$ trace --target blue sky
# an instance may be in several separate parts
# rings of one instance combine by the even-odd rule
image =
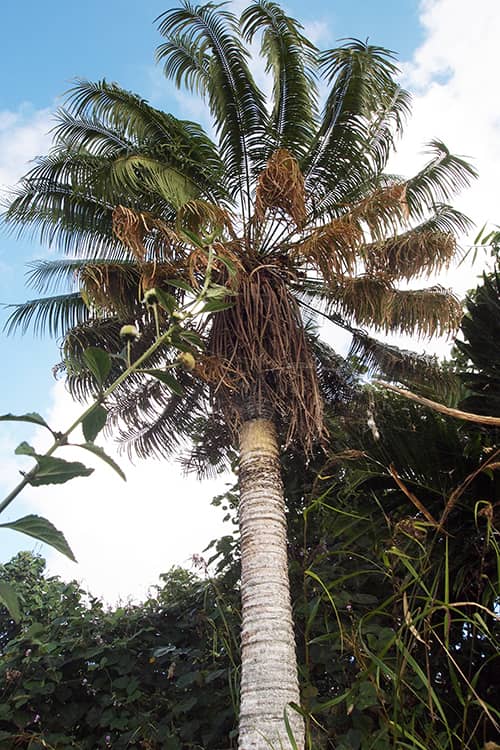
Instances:
[[[500,63],[496,49],[500,32],[495,0],[479,0],[471,11],[468,0],[354,0],[330,3],[317,0],[301,3],[293,0],[285,6],[303,22],[320,47],[333,47],[339,38],[356,37],[396,50],[405,70],[405,83],[415,94],[414,117],[408,128],[408,135],[395,162],[399,171],[410,172],[423,164],[422,145],[433,136],[442,137],[455,151],[476,157],[486,176],[461,205],[480,225],[486,220],[500,222],[500,208],[494,199],[500,156],[499,105],[490,99],[497,83],[494,74]],[[3,36],[0,51],[0,184],[14,180],[26,170],[26,161],[47,149],[51,115],[75,77],[113,80],[150,100],[155,106],[195,120],[198,108],[191,98],[179,96],[154,63],[154,50],[161,41],[153,19],[173,4],[165,0],[149,0],[139,3],[128,0],[88,0],[83,4],[59,0],[27,1],[23,3],[7,2],[2,9]],[[3,364],[1,372],[0,412],[53,411],[63,422],[71,409],[60,386],[55,390],[51,367],[58,361],[56,341],[35,338],[30,334],[9,338],[0,333]],[[0,303],[21,302],[34,295],[24,285],[24,271],[28,260],[45,256],[48,251],[35,240],[16,240],[0,230]],[[79,486],[67,490],[67,505],[74,502],[74,511],[69,511],[62,500],[54,500],[53,517],[50,504],[37,506],[30,493],[13,507],[13,517],[40,508],[60,526],[67,522],[66,534],[77,536],[75,517],[81,515],[80,557],[85,557],[85,542],[97,549],[99,541],[85,520],[88,514],[76,500],[83,492]],[[15,469],[7,457],[10,448],[30,435],[27,428],[0,426],[0,457],[5,457],[0,473],[0,494],[15,482]],[[25,544],[20,536],[6,533],[1,542],[3,560]],[[473,284],[474,274],[469,272],[466,278],[453,277],[462,290]],[[212,494],[211,486],[196,491],[191,484],[189,492],[203,496],[207,505]],[[106,497],[96,511],[104,518],[113,518],[114,509],[106,515]],[[144,576],[162,572],[144,564]],[[134,477],[145,471],[144,466],[127,470]],[[129,527],[134,525],[133,503],[131,499]],[[82,574],[93,580],[90,568],[81,568]],[[194,530],[190,531],[192,543],[200,544]],[[107,528],[107,545],[115,532]],[[482,84],[490,94],[489,100],[481,92]],[[0,326],[7,316],[0,310]],[[179,469],[172,469],[171,477],[177,477]],[[186,523],[179,517],[179,529]]]

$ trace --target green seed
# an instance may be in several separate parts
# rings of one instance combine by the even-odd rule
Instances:
[[[139,332],[135,325],[130,324],[126,324],[121,327],[120,332],[120,336],[123,340],[127,342],[131,342],[136,341],[139,336]]]

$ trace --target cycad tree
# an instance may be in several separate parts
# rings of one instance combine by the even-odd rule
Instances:
[[[181,372],[175,393],[147,374],[135,374],[107,405],[110,425],[129,449],[143,456],[166,456],[203,423],[197,459],[220,459],[219,443],[240,448],[239,468],[243,611],[240,746],[243,750],[288,744],[283,717],[287,703],[300,703],[288,585],[285,512],[280,475],[280,448],[295,442],[307,453],[326,436],[322,394],[338,387],[338,358],[316,338],[309,325],[319,309],[338,325],[352,332],[357,355],[400,376],[418,366],[418,359],[379,344],[363,328],[433,336],[455,329],[462,312],[456,298],[440,287],[401,290],[396,284],[446,268],[456,252],[455,233],[466,226],[466,219],[445,202],[468,182],[474,171],[437,141],[430,145],[431,158],[417,175],[408,180],[383,172],[409,106],[409,96],[395,82],[396,69],[389,51],[353,40],[321,53],[302,34],[301,25],[270,0],[257,0],[237,18],[226,6],[182,4],[160,16],[160,31],[166,40],[157,50],[168,78],[205,98],[214,120],[216,143],[199,126],[154,109],[147,102],[113,84],[78,82],[58,118],[53,148],[23,179],[6,212],[7,222],[23,231],[32,229],[71,257],[38,263],[31,269],[31,280],[40,292],[53,294],[16,307],[10,325],[63,332],[65,362],[71,388],[78,396],[87,393],[92,381],[78,364],[82,350],[93,344],[118,352],[121,324],[134,322],[142,335],[132,348],[133,357],[144,351],[176,306],[204,276],[208,251],[215,256],[216,295],[193,332],[187,320],[180,323],[177,343],[195,357],[186,361],[195,368]],[[253,79],[248,44],[258,38],[272,88],[270,103]],[[297,745],[303,747],[303,728],[299,713],[287,711]],[[168,354],[158,349],[152,367],[168,364]],[[329,89],[325,102],[319,102],[318,79]],[[56,286],[70,283],[71,291],[55,296]],[[150,310],[141,303],[144,296],[153,304]]]

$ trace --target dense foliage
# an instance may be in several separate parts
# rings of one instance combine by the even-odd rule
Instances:
[[[368,391],[350,422],[336,429],[329,464],[301,465],[297,455],[285,454],[284,465],[289,512],[291,573],[303,698],[311,747],[344,750],[395,748],[482,748],[485,741],[499,741],[500,704],[498,687],[500,628],[498,617],[499,487],[496,471],[485,469],[491,453],[485,434],[463,429],[459,424],[390,395]],[[21,738],[20,747],[28,747],[29,738],[40,736],[55,748],[202,748],[216,750],[232,747],[237,710],[238,640],[238,562],[231,536],[215,544],[216,577],[203,581],[179,569],[164,577],[164,586],[141,607],[127,606],[108,611],[74,585],[42,577],[43,563],[24,554],[2,568],[2,579],[21,581],[24,619],[17,627],[4,615],[2,622],[2,727],[8,748],[15,733]],[[236,494],[221,498],[237,512]],[[376,426],[367,425],[367,407]]]
[[[173,570],[163,577],[163,586],[141,606],[125,605],[107,611],[98,600],[86,595],[77,584],[43,576],[44,561],[27,553],[21,553],[0,569],[0,578],[15,584],[22,600],[23,620],[16,626],[4,613],[0,622],[1,654],[0,748],[86,748],[164,748],[170,750],[191,747],[220,747],[221,737],[227,742],[235,723],[234,699],[228,685],[228,656],[237,648],[231,639],[237,631],[236,616],[232,607],[221,598],[213,586],[182,570]]]

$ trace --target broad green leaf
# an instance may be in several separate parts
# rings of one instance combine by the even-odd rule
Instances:
[[[0,421],[17,421],[26,422],[42,426],[53,432],[49,426],[43,418],[37,412],[33,412],[20,415],[8,414],[0,415]]]
[[[4,581],[0,581],[0,601],[7,609],[10,615],[15,622],[19,622],[21,616],[17,594],[12,586]]]
[[[363,682],[360,686],[358,695],[357,695],[355,700],[357,709],[361,711],[367,708],[378,705],[379,701],[375,687],[369,682]]]
[[[106,379],[111,369],[111,359],[108,353],[105,351],[96,347],[90,347],[83,352],[83,358],[86,364],[100,385],[102,385]]]
[[[180,338],[176,338],[172,340],[172,346],[182,352],[188,352],[193,353],[193,346],[191,343],[183,342]]]
[[[16,448],[15,453],[18,455],[27,455],[33,457],[37,463],[36,473],[29,479],[29,483],[33,486],[38,486],[48,484],[58,484],[63,483],[75,477],[82,476],[88,476],[95,470],[86,466],[79,462],[70,462],[63,459],[54,457],[37,454],[29,443],[23,442]]]
[[[105,426],[107,419],[107,410],[100,404],[96,404],[90,413],[85,418],[82,422],[82,428],[85,439],[88,442],[93,442],[99,433]]]
[[[225,286],[216,284],[212,284],[206,292],[206,298],[213,299],[224,299],[228,296],[235,294]]]
[[[178,303],[175,297],[168,293],[156,288],[155,290],[158,300],[160,306],[171,314],[178,307]]]
[[[202,313],[207,312],[216,312],[228,309],[234,306],[234,302],[226,302],[221,299],[210,299],[204,306],[201,311]]]
[[[34,538],[54,548],[71,559],[76,562],[76,560],[64,536],[51,522],[44,518],[36,515],[29,515],[11,522],[0,524],[0,528],[6,528],[18,531]]]
[[[37,486],[48,484],[62,484],[76,477],[83,476],[88,476],[93,473],[94,469],[87,467],[80,462],[69,462],[63,459],[59,458],[43,456],[34,456],[38,463],[38,468],[34,477],[30,479],[30,485]]]
[[[149,369],[142,371],[156,378],[165,384],[177,395],[181,396],[184,394],[184,390],[180,383],[171,375],[167,371],[163,370],[155,369]]]
[[[36,456],[34,448],[27,443],[27,442],[24,441],[20,444],[19,444],[15,450],[15,454],[19,455],[23,455]]]
[[[96,446],[93,442],[86,442],[88,443],[78,444],[78,446],[92,453],[97,456],[115,470],[118,475],[126,482],[126,477],[124,473],[117,463],[109,456],[105,452],[100,446]]]
[[[173,279],[169,279],[165,281],[165,285],[166,284],[185,291],[193,295],[196,294],[192,287],[186,282],[181,280]]]
[[[35,622],[24,632],[23,637],[25,640],[34,641],[39,639],[39,637],[45,633],[45,628],[43,624],[38,622]]]
[[[184,330],[179,334],[179,338],[190,343],[191,344],[200,348],[204,348],[204,344],[203,340],[198,333],[194,331]]]

